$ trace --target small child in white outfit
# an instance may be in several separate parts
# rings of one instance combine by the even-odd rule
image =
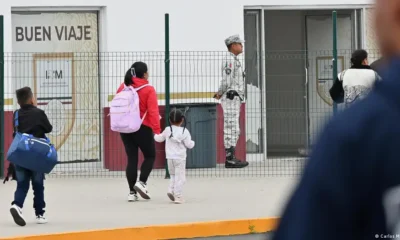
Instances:
[[[187,149],[191,149],[195,146],[195,142],[191,140],[191,136],[189,131],[185,128],[181,126],[185,119],[183,114],[179,109],[174,108],[169,115],[170,127],[168,127],[160,134],[154,136],[155,141],[160,142],[166,141],[166,156],[168,163],[168,168],[170,175],[170,182],[168,192],[167,194],[170,199],[177,204],[180,204],[184,202],[182,196],[183,186],[186,180],[185,171],[186,173],[186,165]]]

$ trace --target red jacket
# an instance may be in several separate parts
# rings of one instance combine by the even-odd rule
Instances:
[[[147,114],[143,121],[143,125],[145,125],[151,128],[155,134],[161,134],[160,119],[159,110],[157,97],[155,89],[151,86],[147,86],[139,90],[138,93],[140,101],[140,116],[143,117],[147,110]],[[149,83],[147,80],[139,78],[133,78],[133,83],[134,81],[133,87],[136,88]],[[122,91],[125,86],[123,82],[118,89],[117,92],[118,93]]]

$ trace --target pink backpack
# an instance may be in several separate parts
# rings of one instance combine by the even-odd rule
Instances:
[[[140,100],[137,92],[141,89],[150,85],[146,84],[136,89],[131,86],[127,86],[119,93],[114,97],[110,104],[110,112],[111,130],[116,132],[123,133],[131,133],[135,132],[139,130],[145,117],[146,117],[147,111],[141,119],[140,117],[140,109],[139,104]]]

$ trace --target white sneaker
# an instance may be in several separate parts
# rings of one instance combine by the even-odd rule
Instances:
[[[44,224],[48,223],[48,220],[42,215],[40,215],[36,217],[36,220],[37,224]]]
[[[25,221],[23,216],[22,213],[22,209],[15,205],[12,205],[11,209],[10,207],[10,212],[13,218],[15,223],[20,226],[24,226],[26,225],[26,221]]]
[[[175,201],[175,198],[173,193],[169,192],[168,191],[167,195],[171,201]]]
[[[128,198],[128,202],[134,202],[139,200],[137,194],[135,193],[129,193]]]
[[[183,204],[185,202],[183,198],[181,197],[175,197],[175,199],[174,203],[177,204]]]
[[[137,182],[134,187],[135,190],[140,194],[142,198],[149,200],[150,198],[149,192],[148,192],[146,184],[142,182]]]

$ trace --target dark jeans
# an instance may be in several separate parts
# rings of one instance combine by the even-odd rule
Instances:
[[[44,173],[37,173],[17,166],[15,167],[17,182],[17,188],[15,192],[13,204],[17,205],[18,207],[23,208],[24,202],[30,187],[30,183],[32,182],[32,186],[34,193],[34,204],[33,206],[35,210],[36,216],[45,214],[44,210],[46,206],[44,199]]]
[[[144,125],[142,125],[140,129],[136,132],[127,134],[121,133],[121,137],[124,144],[125,150],[128,158],[128,162],[126,170],[126,175],[130,191],[134,192],[134,185],[136,184],[137,178],[138,164],[139,154],[138,150],[140,149],[144,156],[144,161],[141,166],[141,173],[139,179],[139,181],[146,183],[150,174],[152,170],[156,155],[154,136],[153,132],[151,128]]]

